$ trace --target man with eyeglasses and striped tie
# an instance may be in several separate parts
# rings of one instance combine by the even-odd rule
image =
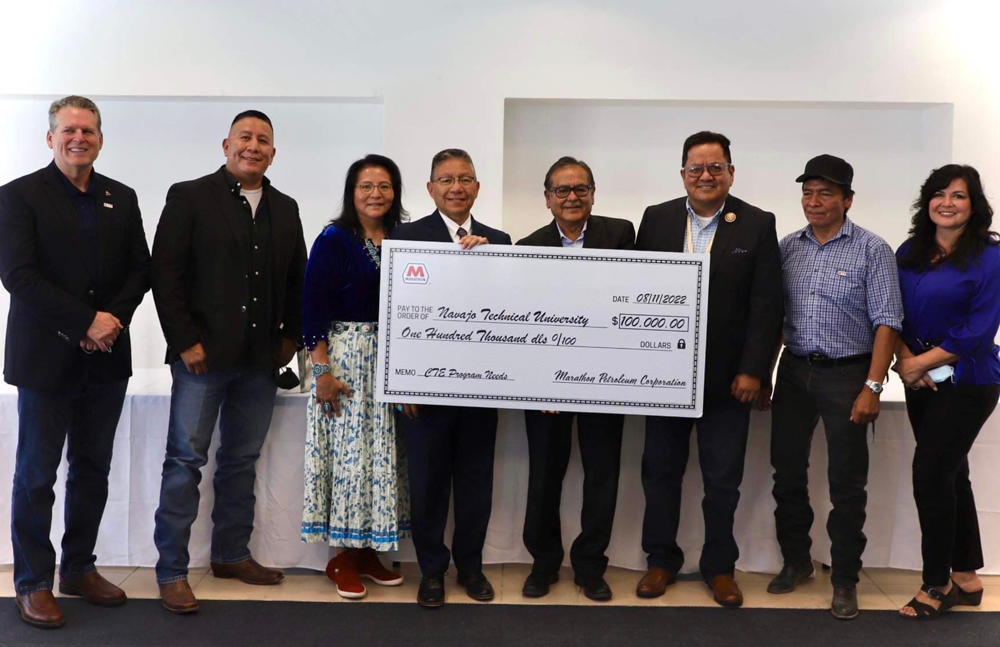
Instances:
[[[647,416],[642,478],[646,502],[641,544],[648,557],[648,570],[637,586],[638,597],[661,596],[684,565],[684,554],[677,542],[682,482],[688,460],[691,428],[696,425],[699,460],[704,483],[703,511],[706,536],[698,568],[720,606],[741,606],[744,598],[733,576],[739,552],[733,533],[734,516],[740,496],[751,406],[770,376],[771,357],[781,329],[783,309],[781,262],[774,216],[728,194],[735,174],[727,136],[705,131],[690,136],[684,143],[680,173],[688,196],[646,208],[638,233],[636,250],[710,254],[703,416],[697,419]]]
[[[412,538],[422,575],[417,601],[423,608],[436,608],[445,604],[444,575],[453,556],[457,571],[457,581],[472,599],[485,602],[494,599],[494,590],[482,571],[482,554],[491,513],[495,441],[498,416],[495,408],[405,405],[398,405],[409,468]],[[510,235],[480,223],[470,214],[480,188],[470,154],[460,149],[445,149],[434,156],[427,189],[437,208],[434,213],[414,222],[399,225],[392,232],[391,239],[398,240],[456,243],[466,250],[484,243],[511,245]],[[455,525],[451,550],[443,542],[453,484],[454,489]],[[456,290],[471,290],[476,288],[456,276]]]
[[[564,553],[560,523],[560,507],[562,487],[571,452],[573,422],[576,417],[578,441],[584,473],[581,531],[569,550],[575,582],[588,598],[599,601],[611,600],[612,591],[603,577],[608,561],[605,552],[610,542],[617,500],[624,415],[618,414],[524,411],[529,451],[529,478],[523,540],[534,561],[522,590],[524,597],[543,597],[558,580]],[[516,243],[520,245],[572,248],[629,250],[634,248],[635,230],[631,221],[592,214],[596,189],[593,173],[585,161],[563,156],[550,167],[544,179],[544,198],[554,220]]]

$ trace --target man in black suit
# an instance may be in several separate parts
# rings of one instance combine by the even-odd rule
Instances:
[[[52,594],[56,554],[49,539],[57,469],[67,440],[68,469],[59,589],[63,594],[78,595],[97,605],[116,606],[127,601],[124,592],[96,573],[94,549],[107,498],[114,437],[131,373],[129,322],[149,286],[149,254],[136,195],[131,188],[95,172],[92,166],[104,144],[98,107],[85,97],[69,96],[54,102],[49,109],[48,145],[53,151],[53,163],[0,188],[0,278],[11,296],[6,339],[4,375],[7,382],[18,387],[19,429],[12,503],[15,600],[23,621],[39,627],[58,627],[65,620]]]
[[[424,608],[437,608],[444,604],[444,576],[453,555],[458,573],[457,580],[471,598],[482,601],[493,600],[494,590],[482,571],[482,553],[491,513],[494,457],[497,421],[497,410],[492,408],[407,405],[397,407],[405,414],[401,426],[406,447],[409,471],[412,537],[422,575],[417,601]],[[415,222],[397,226],[390,237],[395,240],[459,243],[466,249],[485,243],[511,245],[509,234],[484,225],[472,217],[471,211],[480,187],[471,158],[463,149],[445,149],[434,156],[427,190],[437,206],[435,212]],[[455,524],[451,554],[443,541],[453,481],[454,488]],[[472,285],[462,285],[462,277],[456,277],[456,290],[475,289]]]
[[[780,254],[777,241],[774,215],[752,206],[728,194],[735,175],[728,138],[717,133],[699,132],[684,141],[681,174],[688,196],[647,208],[639,227],[636,249],[653,251],[710,253],[710,268],[703,415],[700,419],[647,417],[642,476],[646,502],[642,536],[643,550],[648,553],[648,572],[637,585],[637,596],[651,597],[661,596],[683,565],[685,557],[676,540],[680,510],[682,481],[688,459],[691,428],[696,424],[699,458],[704,484],[705,541],[700,561],[701,575],[712,590],[715,601],[724,606],[741,606],[744,597],[733,577],[739,550],[733,536],[733,524],[743,473],[751,403],[757,398],[763,381],[769,380],[771,356],[781,328],[783,308]]]
[[[213,174],[171,187],[155,234],[152,258],[153,295],[168,347],[166,359],[172,370],[173,384],[159,507],[156,512],[155,540],[160,556],[155,570],[164,607],[175,613],[195,612],[199,605],[187,583],[190,528],[198,513],[200,481],[217,418],[221,444],[216,456],[211,567],[216,578],[235,578],[250,584],[276,584],[284,577],[280,571],[265,568],[252,559],[248,544],[253,529],[255,468],[270,422],[276,393],[275,372],[293,357],[301,336],[301,296],[307,255],[296,201],[274,188],[264,174],[275,154],[273,129],[269,117],[251,109],[236,116],[222,145],[227,162]]]
[[[580,533],[571,548],[570,555],[576,582],[590,599],[604,601],[612,598],[612,591],[603,577],[608,561],[604,554],[610,542],[617,498],[624,415],[614,414],[525,411],[525,421],[529,450],[529,481],[523,540],[535,562],[521,592],[526,597],[543,597],[559,578],[559,570],[564,557],[560,520],[560,506],[562,486],[571,452],[573,418],[577,418],[578,440],[584,472],[584,491]],[[549,168],[544,181],[544,199],[554,218],[552,222],[519,241],[518,245],[572,248],[629,250],[634,248],[635,231],[631,221],[592,215],[596,189],[592,171],[586,163],[571,157],[562,157]]]

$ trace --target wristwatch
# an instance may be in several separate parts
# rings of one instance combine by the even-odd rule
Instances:
[[[883,385],[880,383],[870,379],[865,381],[865,384],[871,391],[877,395],[883,391]]]
[[[314,380],[324,374],[330,373],[331,371],[330,365],[326,363],[321,364],[313,364],[312,369],[312,373]]]

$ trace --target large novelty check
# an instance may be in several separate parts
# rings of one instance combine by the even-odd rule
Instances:
[[[694,417],[701,416],[704,384],[704,345],[708,292],[709,255],[486,245],[464,252],[455,244],[385,241],[382,250],[377,399],[390,402]]]

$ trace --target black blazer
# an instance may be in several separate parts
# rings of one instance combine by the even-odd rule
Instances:
[[[413,222],[398,225],[391,233],[389,238],[395,240],[402,240],[432,242],[443,242],[452,243],[453,241],[439,211],[435,210],[432,214]],[[505,232],[486,226],[470,216],[472,224],[471,229],[472,235],[487,237],[489,244],[499,244],[508,245],[512,244],[510,236]]]
[[[243,348],[246,330],[246,308],[249,298],[246,270],[250,256],[249,241],[240,219],[244,217],[233,198],[223,166],[213,174],[194,180],[173,185],[169,190],[154,240],[152,256],[152,288],[157,311],[168,346],[165,362],[170,363],[179,358],[181,352],[200,342],[204,346],[209,370],[235,367]],[[272,229],[272,254],[273,357],[277,365],[283,337],[299,343],[301,338],[301,302],[306,260],[306,250],[297,203],[265,181],[265,196]]]
[[[136,194],[131,188],[95,172],[92,181],[96,192],[100,277],[91,277],[81,244],[78,218],[54,163],[0,187],[0,278],[11,296],[6,335],[4,376],[7,383],[28,388],[51,391],[65,388],[80,378],[83,362],[87,362],[87,374],[98,381],[116,381],[131,377],[130,333],[126,331],[115,341],[113,352],[88,355],[78,346],[99,310],[111,313],[127,326],[149,286],[149,254]]]
[[[776,234],[775,216],[730,195],[726,201],[711,250],[706,350],[705,397],[721,398],[729,395],[731,384],[737,374],[748,374],[767,380],[775,347],[781,331],[783,312],[783,293],[780,252]],[[684,197],[646,208],[639,228],[636,246],[638,250],[673,252],[685,252],[688,216]],[[729,223],[725,216],[731,213],[737,217]]]
[[[634,248],[635,242],[635,230],[633,224],[627,220],[594,215],[589,215],[583,245],[583,249],[609,249],[630,250]],[[558,247],[562,247],[562,241],[554,218],[550,223],[517,242],[517,245]]]

